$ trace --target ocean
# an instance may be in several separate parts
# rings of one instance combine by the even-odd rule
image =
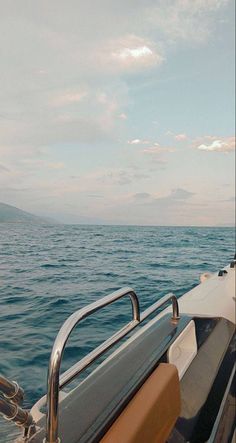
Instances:
[[[0,228],[0,307],[1,311],[0,334],[0,371],[4,376],[17,381],[25,390],[24,406],[28,408],[46,392],[47,368],[51,349],[58,330],[67,317],[76,310],[124,286],[130,286],[137,292],[142,310],[170,291],[179,296],[198,284],[200,274],[206,271],[215,272],[230,262],[234,255],[235,241],[234,228],[105,226],[9,224],[1,223]],[[129,299],[127,299],[101,311],[83,322],[70,339],[64,355],[62,370],[66,369],[78,360],[126,323],[131,316]],[[15,426],[0,419],[0,442],[6,443],[11,441],[15,432]]]

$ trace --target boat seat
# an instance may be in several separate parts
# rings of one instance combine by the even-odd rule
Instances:
[[[146,381],[120,415],[99,443],[164,443],[172,430],[179,415],[180,411],[180,386],[177,369],[174,365],[166,363],[161,363]]]
[[[197,443],[208,440],[202,439],[199,434],[207,435],[208,429],[214,422],[214,417],[217,413],[217,405],[220,401],[220,397],[224,392],[224,386],[228,379],[233,362],[232,338],[234,333],[234,325],[225,319],[220,318],[213,330],[199,349],[197,354],[182,379],[180,384],[181,400],[181,413],[171,437],[168,440],[169,443],[176,443],[189,441]]]

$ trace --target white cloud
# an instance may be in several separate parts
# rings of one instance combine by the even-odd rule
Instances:
[[[218,138],[214,137],[205,137],[206,141],[210,139],[212,140],[211,143],[202,143],[196,146],[199,150],[211,152],[223,152],[227,153],[232,152],[235,150],[235,137]]]
[[[135,145],[143,145],[148,144],[151,142],[148,140],[135,139],[128,141],[128,144]]]
[[[153,55],[153,51],[149,48],[147,46],[143,46],[141,47],[137,47],[132,49],[128,48],[125,48],[121,50],[115,54],[114,55],[119,57],[122,59],[132,58],[136,59],[142,57],[149,56]]]
[[[134,68],[135,70],[139,68],[151,67],[156,65],[160,65],[164,60],[163,56],[157,49],[155,44],[142,38],[135,35],[129,35],[118,40],[110,43],[113,49],[111,51],[111,56],[114,62],[118,64],[122,69],[130,69]]]
[[[160,154],[166,152],[171,152],[169,153],[175,152],[175,149],[171,147],[165,147],[161,146],[158,142],[153,142],[149,140],[141,139],[134,139],[128,141],[128,144],[133,145],[141,145],[141,146],[145,145],[149,145],[149,146],[144,148],[142,152],[145,154],[156,155],[156,154]]]
[[[146,147],[142,150],[143,155],[144,154],[146,154],[150,155],[155,156],[159,154],[166,153],[168,152],[171,153],[175,152],[175,148],[171,147],[167,147],[161,146],[158,142],[154,142],[149,140],[141,139],[134,139],[128,141],[128,144],[132,145],[141,146],[150,145]]]
[[[171,136],[173,138],[177,141],[179,142],[186,141],[188,138],[187,134],[183,133],[176,134],[169,130],[166,133],[167,136]]]

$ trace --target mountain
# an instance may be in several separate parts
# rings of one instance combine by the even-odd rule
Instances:
[[[27,212],[10,205],[3,203],[0,202],[0,223],[28,223],[39,224],[52,222],[51,220],[41,217],[39,217]]]

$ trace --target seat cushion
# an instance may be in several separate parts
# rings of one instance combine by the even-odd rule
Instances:
[[[102,439],[100,443],[161,443],[165,442],[173,427],[180,413],[180,389],[177,369],[173,364],[161,363],[155,371],[151,375],[142,386],[123,411]]]

